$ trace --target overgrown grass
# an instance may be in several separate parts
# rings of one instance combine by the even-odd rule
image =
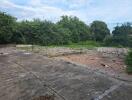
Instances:
[[[38,48],[39,50],[39,48],[43,49],[44,48],[48,48],[61,47],[66,47],[74,49],[84,49],[82,48],[89,49],[93,49],[93,48],[102,46],[102,44],[100,43],[98,43],[94,41],[84,41],[86,42],[72,43],[71,43],[67,45],[56,45],[44,46],[34,45],[33,48]],[[27,50],[31,50],[32,48],[30,45],[29,47],[25,45],[25,47],[18,47],[21,49]]]
[[[92,49],[92,48],[101,46],[103,44],[99,43],[98,43],[94,41],[83,41],[85,42],[73,43],[72,43],[68,45],[63,45],[64,47],[75,48],[79,49],[84,48]]]
[[[132,50],[131,50],[126,57],[125,62],[127,66],[126,70],[128,72],[126,73],[132,74]]]

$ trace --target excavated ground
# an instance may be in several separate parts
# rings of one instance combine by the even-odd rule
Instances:
[[[111,55],[113,54],[107,54],[105,51],[105,54],[101,52],[99,52],[96,50],[87,50],[87,53],[79,54],[74,54],[70,55],[58,56],[54,58],[56,59],[60,59],[66,61],[68,61],[72,63],[76,63],[86,65],[84,66],[92,70],[97,71],[106,75],[108,75],[115,78],[119,78],[118,79],[132,82],[132,75],[128,75],[126,72],[126,66],[124,62],[126,61],[124,61],[125,57],[124,59],[125,56],[121,57],[115,54]]]

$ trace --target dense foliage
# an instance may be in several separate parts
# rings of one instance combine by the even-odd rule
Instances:
[[[90,38],[90,31],[89,26],[87,26],[84,22],[80,21],[77,17],[74,17],[62,16],[62,19],[58,22],[56,24],[49,21],[43,20],[45,21],[43,21],[39,19],[35,19],[32,21],[25,21],[17,22],[17,24],[15,28],[16,29],[13,33],[12,42],[17,43],[26,43],[44,45],[59,45],[68,44],[72,42],[86,41],[87,40]]]
[[[15,27],[13,27],[15,23],[16,19],[13,17],[2,12],[0,12],[0,42],[1,44],[6,43],[7,43],[11,42],[11,38],[13,34],[12,35],[13,32],[13,28]]]
[[[116,26],[112,33],[112,36],[109,36],[105,38],[104,42],[108,47],[108,45],[111,46],[119,46],[132,47],[132,26],[128,23],[124,24],[120,25],[122,26]]]
[[[114,39],[113,43],[114,41],[117,45],[117,43],[124,46],[132,46],[132,41],[131,43],[132,36],[131,38],[132,32],[132,28],[130,24],[129,23],[125,23],[127,24],[124,24],[120,26],[116,26],[114,31],[112,32],[113,36],[113,41]]]
[[[32,21],[23,21],[18,23],[17,28],[17,29],[14,35],[13,40],[16,40],[13,42],[20,43],[18,42],[23,43],[37,44],[44,45],[59,44],[67,43],[68,41],[69,40],[65,38],[69,38],[69,31],[65,30],[67,29],[59,28],[53,23],[49,21],[40,21],[39,19],[35,19]]]
[[[66,16],[62,16],[60,20],[56,23],[54,23],[50,21],[45,20],[35,19],[31,21],[26,21],[28,20],[22,21],[16,21],[16,18],[13,17],[5,13],[1,12],[0,13],[0,44],[4,43],[16,43],[29,44],[48,45],[62,45],[71,43],[75,43],[87,41],[93,41],[98,42],[102,44],[102,43],[108,46],[127,46],[132,47],[132,26],[128,23],[124,24],[120,26],[116,26],[112,33],[111,35],[109,30],[106,23],[101,21],[92,21],[94,22],[90,24],[90,26],[79,20],[80,19],[76,17]]]
[[[110,35],[110,32],[107,26],[107,24],[101,21],[94,21],[91,25],[91,31],[93,34],[93,39],[96,41],[102,41],[106,38],[105,37]]]
[[[127,70],[128,73],[132,73],[132,51],[130,52],[129,52],[126,58]]]
[[[62,19],[56,24],[63,28],[69,30],[70,31],[69,35],[70,33],[71,41],[74,42],[85,41],[89,39],[90,39],[90,30],[89,26],[85,24],[85,23],[81,21],[76,17],[74,17],[62,16]]]

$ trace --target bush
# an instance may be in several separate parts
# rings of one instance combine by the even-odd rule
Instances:
[[[76,43],[79,45],[89,45],[87,46],[91,45],[89,46],[95,46],[96,47],[100,46],[100,42],[93,41],[87,40],[88,41],[83,41]]]
[[[103,41],[105,47],[106,46],[113,46],[113,37],[109,35],[110,36],[106,36]]]
[[[132,50],[131,50],[126,57],[126,61],[125,62],[127,66],[126,71],[128,72],[126,73],[131,73],[132,75]]]
[[[120,47],[132,47],[132,38],[131,37],[127,37],[123,36],[125,37],[121,36],[109,36],[105,37],[104,41],[103,41],[105,46],[109,46]]]
[[[14,30],[14,26],[16,23],[16,19],[13,17],[5,13],[1,12],[0,13],[0,44],[4,44],[12,42],[11,41],[11,39],[13,35]]]

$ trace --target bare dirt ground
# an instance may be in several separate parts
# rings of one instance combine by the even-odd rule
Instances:
[[[53,95],[55,96],[54,100],[131,100],[132,96],[132,83],[130,82],[111,77],[101,73],[97,70],[88,69],[89,65],[86,67],[82,65],[70,63],[70,62],[62,60],[58,60],[44,56],[37,54],[32,53],[21,50],[18,50],[14,47],[7,47],[5,48],[0,48],[0,100],[34,100],[36,98],[48,95]]]
[[[128,75],[126,72],[126,66],[124,62],[125,57],[129,49],[125,48],[119,48],[105,47],[101,47],[90,49],[92,50],[84,48],[80,49],[75,49],[64,47],[48,47],[34,46],[33,49],[33,51],[31,47],[26,49],[27,50],[30,52],[32,52],[46,56],[57,59],[59,59],[70,62],[75,63],[86,65],[86,67],[92,70],[96,70],[106,75],[109,75],[116,78],[123,80],[130,81],[132,82],[132,75]],[[25,45],[19,45],[16,47],[25,47]],[[29,46],[28,44],[27,47]]]
[[[118,73],[122,73],[124,72],[125,74],[125,69],[126,65],[124,64],[124,60],[120,58],[115,58],[115,57],[110,59],[110,58],[103,57],[102,55],[96,52],[92,52],[92,51],[86,54],[78,54],[63,56],[59,57],[61,58],[68,61],[72,61],[87,65],[92,69],[94,70],[98,70],[101,69],[109,73],[114,74]]]
[[[59,57],[67,61],[72,61],[87,65],[89,65],[91,69],[97,70],[101,69],[105,71],[110,74],[114,74],[118,73],[117,74],[125,72],[125,67],[126,67],[124,63],[123,59],[119,58],[110,59],[102,57],[100,54],[96,53],[92,54],[79,54],[75,55],[77,54],[64,56]]]
[[[87,53],[80,54],[76,54],[61,56],[56,57],[57,59],[61,59],[66,61],[82,64],[87,66],[85,67],[87,67],[92,70],[96,70],[103,73],[107,75],[109,75],[113,77],[121,79],[121,80],[132,81],[132,75],[128,75],[126,72],[126,66],[124,61],[124,57],[118,56],[120,55],[112,54],[114,55],[108,54],[107,55],[103,53],[96,50],[87,50]]]

